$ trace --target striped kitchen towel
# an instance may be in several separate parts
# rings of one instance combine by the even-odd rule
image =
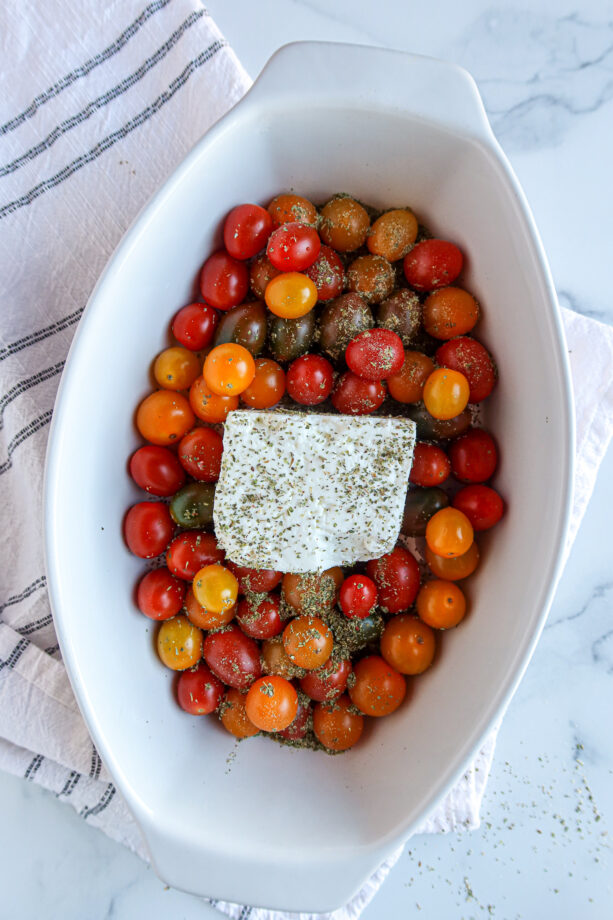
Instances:
[[[6,0],[0,7],[0,68],[3,90],[0,100],[0,288],[2,295],[0,358],[0,501],[6,523],[1,532],[0,604],[0,767],[44,786],[77,809],[83,818],[147,858],[142,839],[89,737],[69,685],[57,643],[46,592],[41,535],[42,475],[47,434],[59,378],[74,330],[97,277],[134,216],[195,142],[249,87],[249,79],[199,0],[46,0]],[[564,316],[583,388],[577,393],[579,424],[579,482],[574,530],[583,514],[611,430],[613,341],[610,331],[574,314]],[[430,832],[475,827],[494,748],[493,734],[468,772],[422,829]],[[392,858],[347,907],[334,913],[335,920],[357,917],[390,869]],[[231,917],[270,920],[268,911],[216,903]],[[101,354],[94,372],[102,378],[113,356]]]

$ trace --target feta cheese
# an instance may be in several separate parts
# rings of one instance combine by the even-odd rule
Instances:
[[[215,535],[231,561],[255,569],[273,569],[287,573],[317,572],[336,565],[347,565],[377,557],[392,550],[399,535],[415,439],[415,423],[410,419],[309,413],[280,410],[272,411],[234,410],[225,423],[223,462],[214,500]]]

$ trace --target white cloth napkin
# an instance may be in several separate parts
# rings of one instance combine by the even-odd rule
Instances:
[[[147,858],[141,836],[91,742],[66,678],[48,606],[41,542],[41,488],[46,439],[59,377],[74,330],[95,280],[135,214],[203,132],[240,98],[250,84],[247,75],[198,0],[106,0],[50,0],[43,4],[10,0],[0,7],[0,76],[4,90],[0,99],[0,287],[2,291],[0,366],[0,502],[6,518],[1,534],[0,605],[0,768],[45,786],[78,810],[84,819]],[[613,427],[613,330],[567,311],[564,316],[576,388],[578,435],[577,480],[571,538],[576,534]],[[430,832],[478,827],[479,809],[496,742],[494,731],[466,774],[420,830]],[[329,916],[337,920],[357,918],[387,874],[397,855],[385,863],[351,904]],[[271,920],[271,912],[214,902],[220,910],[241,920]]]

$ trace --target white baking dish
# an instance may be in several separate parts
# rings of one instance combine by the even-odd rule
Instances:
[[[559,571],[571,499],[573,419],[568,367],[556,298],[541,243],[520,187],[490,130],[477,89],[468,73],[443,62],[379,49],[335,44],[304,43],[284,47],[274,56],[247,96],[201,140],[128,231],[100,280],[83,316],[65,369],[53,419],[46,476],[46,546],[50,595],[63,654],[78,701],[98,749],[144,833],[157,871],[169,884],[198,894],[297,911],[330,910],[349,898],[378,863],[409,835],[461,773],[517,686],[543,626]],[[166,344],[169,318],[191,297],[198,267],[219,238],[220,223],[230,207],[245,200],[266,203],[277,191],[292,188],[319,202],[340,189],[381,207],[409,203],[432,229],[460,243],[469,260],[465,283],[481,299],[484,317],[478,331],[498,360],[501,382],[488,407],[488,424],[498,437],[503,457],[496,482],[510,504],[507,516],[487,542],[482,568],[469,586],[472,611],[460,628],[444,637],[443,652],[432,671],[415,682],[413,697],[397,714],[370,727],[361,745],[340,758],[286,749],[261,738],[236,745],[214,720],[185,715],[172,699],[172,675],[161,667],[153,648],[154,627],[133,607],[132,592],[143,566],[124,546],[120,529],[125,509],[140,496],[126,472],[126,459],[139,443],[133,426],[134,407],[150,388],[148,369],[152,357]]]

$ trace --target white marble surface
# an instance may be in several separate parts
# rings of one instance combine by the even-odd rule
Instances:
[[[504,722],[483,809],[483,828],[473,834],[413,838],[382,890],[363,915],[365,919],[422,917],[451,920],[493,916],[502,919],[608,920],[613,914],[609,828],[613,820],[613,567],[610,514],[613,503],[613,455],[610,451],[561,583],[543,637]],[[613,301],[606,271],[613,245],[610,166],[613,159],[613,6],[603,0],[585,0],[581,5],[563,0],[534,0],[531,6],[473,0],[415,4],[396,0],[357,4],[352,0],[212,0],[207,5],[253,77],[282,42],[311,38],[379,44],[447,58],[468,67],[480,85],[491,121],[521,180],[540,227],[562,304],[613,324]],[[0,774],[0,918],[10,920],[111,920],[190,920],[220,916],[195,898],[166,889],[137,858],[84,824],[71,810],[31,784]]]

